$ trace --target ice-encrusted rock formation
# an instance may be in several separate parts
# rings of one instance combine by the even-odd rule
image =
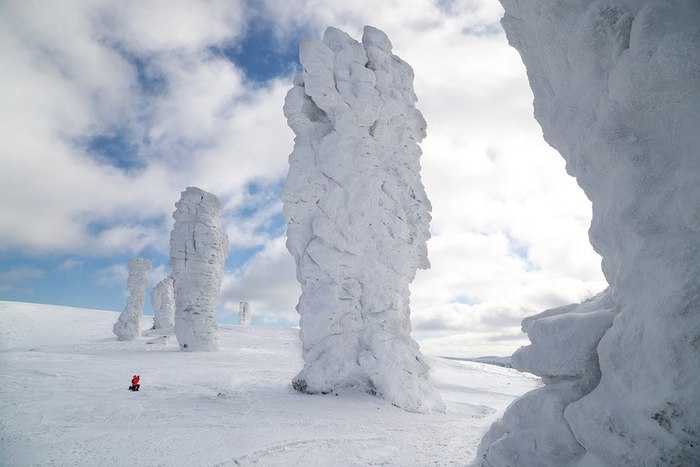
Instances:
[[[174,330],[181,349],[189,351],[212,351],[218,348],[218,328],[215,315],[215,308],[219,297],[224,265],[228,252],[228,239],[221,225],[222,208],[217,196],[195,187],[188,187],[181,195],[173,215],[175,222],[170,239],[170,264],[174,280],[175,320]]]
[[[322,41],[307,39],[299,45],[303,73],[294,79],[294,86],[287,95],[283,112],[296,136],[294,150],[290,157],[290,169],[282,194],[284,215],[288,226],[287,246],[297,262],[297,277],[303,289],[298,305],[305,367],[293,380],[295,389],[309,393],[328,393],[351,387],[363,388],[407,410],[420,412],[445,410],[440,397],[429,381],[429,367],[410,334],[409,286],[418,268],[429,268],[426,245],[431,207],[420,179],[420,150],[418,143],[425,137],[426,123],[415,105],[412,67],[391,53],[392,46],[385,33],[367,25],[360,43],[338,29],[327,28]]]
[[[251,325],[251,313],[249,303],[245,301],[241,301],[239,305],[239,325]]]
[[[550,310],[525,319],[522,324],[523,330],[531,340],[531,344],[518,350],[512,357],[511,361],[514,368],[541,376],[545,386],[529,393],[514,402],[505,413],[502,420],[495,422],[482,440],[476,457],[488,466],[537,465],[553,467],[569,465],[581,458],[585,451],[575,438],[564,416],[565,407],[593,390],[600,378],[596,348],[603,334],[610,326],[617,311],[608,289],[590,300],[578,305],[569,305]]]
[[[153,289],[151,295],[151,303],[154,315],[154,322],[153,329],[168,328],[174,327],[175,316],[174,280],[172,276],[168,276],[159,282]]]
[[[523,324],[533,343],[513,360],[515,367],[553,376],[545,387],[513,404],[482,442],[477,460],[484,465],[505,465],[517,458],[520,465],[576,465],[583,455],[611,466],[669,465],[676,466],[700,465],[700,222],[700,12],[700,2],[668,0],[606,0],[600,1],[539,0],[531,1],[501,0],[506,12],[502,22],[510,43],[519,51],[526,66],[535,101],[535,113],[547,140],[567,161],[567,168],[592,202],[591,243],[603,259],[603,270],[611,288],[593,303],[554,312],[559,315],[533,317]],[[568,367],[578,369],[581,383],[571,389],[561,386]],[[598,334],[602,335],[595,355],[583,350],[596,342]],[[525,433],[540,418],[540,433]],[[586,354],[599,361],[597,365],[580,360]],[[565,325],[566,339],[557,335]],[[530,443],[517,443],[530,436]]]
[[[117,336],[120,341],[137,339],[141,336],[140,325],[140,319],[143,313],[143,309],[146,299],[146,292],[152,267],[151,261],[147,259],[134,257],[129,260],[129,266],[127,284],[127,288],[128,296],[126,305],[113,327],[113,331]]]

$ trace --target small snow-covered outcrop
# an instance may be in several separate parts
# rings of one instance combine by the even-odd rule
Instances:
[[[412,67],[393,54],[391,42],[381,30],[366,26],[361,44],[340,30],[328,27],[322,41],[304,40],[300,46],[300,59],[304,70],[287,95],[283,112],[296,136],[289,172],[282,194],[284,215],[288,226],[287,246],[297,262],[297,277],[303,289],[298,305],[305,368],[294,379],[294,388],[307,393],[327,393],[350,387],[361,387],[411,412],[444,411],[444,404],[428,378],[429,367],[410,334],[409,286],[418,268],[428,268],[426,241],[429,237],[430,205],[420,178],[420,150],[418,143],[425,137],[426,123],[415,105]]]
[[[246,325],[246,326],[251,324],[251,317],[252,319],[249,303],[245,301],[241,301],[239,307],[239,324],[242,325]]]
[[[146,292],[152,267],[151,261],[147,259],[134,257],[130,259],[128,272],[127,287],[128,296],[126,306],[113,327],[113,331],[117,336],[120,341],[137,339],[141,336],[140,325],[140,319],[143,313],[143,309],[146,299]]]
[[[515,465],[533,465],[553,467],[570,465],[586,452],[574,436],[564,415],[565,407],[590,392],[598,383],[600,378],[596,349],[603,334],[611,325],[617,310],[608,290],[591,299],[578,305],[569,305],[550,310],[525,319],[522,324],[523,330],[531,340],[531,344],[518,350],[512,357],[511,361],[514,368],[541,376],[545,386],[532,391],[514,402],[504,414],[503,419],[493,424],[479,446],[477,457],[483,465],[492,466]]]
[[[602,0],[591,2],[501,0],[506,13],[502,22],[510,42],[522,55],[534,95],[535,115],[548,142],[562,154],[571,173],[592,202],[591,244],[603,258],[603,270],[610,286],[600,310],[576,316],[576,308],[558,317],[534,317],[523,324],[533,343],[513,360],[515,366],[542,374],[546,387],[515,402],[502,421],[505,430],[495,426],[481,444],[479,461],[486,465],[503,465],[505,452],[525,465],[575,465],[583,454],[611,466],[664,465],[675,466],[700,465],[700,263],[700,36],[700,3],[674,0]],[[518,443],[517,438],[526,439],[530,421],[541,417],[540,411],[558,423],[542,423],[537,445]],[[597,334],[602,334],[597,350],[598,365],[585,365],[580,351],[596,341]],[[548,450],[564,439],[567,455],[558,461]],[[573,368],[585,384],[566,389],[561,382],[570,381]],[[561,328],[552,318],[566,323],[566,338],[556,337]],[[617,309],[613,321],[607,314]]]
[[[153,289],[151,295],[151,302],[154,314],[154,322],[153,329],[170,328],[174,326],[175,320],[174,280],[172,276],[168,276],[159,282]]]
[[[175,313],[175,333],[182,350],[193,351],[212,351],[218,348],[217,338],[218,330],[215,314],[215,308],[219,297],[224,265],[228,251],[228,239],[221,225],[222,207],[217,197],[196,187],[188,187],[181,195],[173,215],[175,222],[170,239],[170,264],[174,281]]]

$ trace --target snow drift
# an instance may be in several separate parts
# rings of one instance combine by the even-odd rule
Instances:
[[[218,328],[215,315],[215,309],[219,296],[225,260],[228,252],[228,239],[222,228],[220,219],[222,208],[217,196],[195,187],[188,187],[181,195],[173,215],[175,222],[170,239],[170,264],[174,281],[175,315],[175,334],[182,350],[193,351],[211,351],[217,349],[217,338]]]
[[[322,41],[304,40],[299,47],[303,73],[297,77],[285,100],[284,113],[296,136],[288,175],[282,194],[288,237],[287,246],[297,262],[297,277],[303,289],[298,305],[305,367],[294,380],[294,388],[309,393],[327,393],[348,387],[359,387],[376,394],[409,411],[444,410],[444,405],[428,379],[429,367],[410,334],[409,286],[417,269],[429,267],[426,245],[431,207],[420,179],[420,141],[425,137],[426,123],[415,105],[412,67],[391,53],[392,46],[385,33],[367,25],[360,44],[339,29],[327,28]]]
[[[610,286],[606,294],[586,304],[555,310],[526,320],[522,325],[533,343],[513,357],[514,367],[541,374],[547,386],[516,401],[482,441],[477,460],[484,465],[503,465],[516,459],[527,465],[576,465],[584,454],[610,465],[700,465],[700,410],[697,405],[700,382],[700,99],[700,6],[696,1],[634,0],[579,2],[556,0],[525,2],[501,0],[507,12],[502,22],[511,44],[519,51],[526,66],[535,101],[535,115],[548,142],[566,158],[567,168],[592,202],[591,244],[603,258],[603,270]]]
[[[174,326],[175,309],[174,288],[174,280],[172,276],[168,276],[159,282],[153,289],[151,295],[151,303],[154,315],[154,329],[165,328],[169,328]]]
[[[129,266],[127,284],[127,290],[128,296],[126,306],[113,327],[113,331],[117,336],[119,341],[131,340],[140,337],[140,319],[143,313],[143,309],[146,298],[146,290],[148,286],[150,273],[152,268],[151,260],[135,257],[130,259]]]

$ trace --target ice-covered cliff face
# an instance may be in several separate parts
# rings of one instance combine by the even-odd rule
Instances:
[[[140,327],[140,318],[143,313],[143,309],[146,298],[146,292],[152,267],[151,261],[147,259],[134,257],[130,259],[128,272],[127,287],[128,296],[126,306],[113,327],[113,331],[117,336],[120,341],[136,339],[141,336]]]
[[[567,167],[592,202],[593,215],[589,238],[603,258],[603,270],[609,283],[610,306],[619,311],[597,346],[600,374],[589,389],[583,387],[575,397],[560,399],[565,421],[581,448],[573,451],[567,462],[575,463],[583,452],[610,465],[700,465],[700,271],[700,41],[700,2],[682,0],[632,0],[577,2],[558,0],[517,1],[501,0],[506,12],[503,22],[510,43],[519,51],[526,66],[535,101],[535,114],[547,139],[566,159]],[[563,352],[566,360],[590,329],[571,327],[568,339],[552,340],[557,328],[542,326],[520,363],[526,367]],[[484,439],[479,460],[489,465],[489,456],[517,433],[504,433],[500,440]],[[520,452],[521,458],[553,465],[542,447],[538,452]],[[553,341],[551,346],[537,350],[540,338]],[[559,436],[560,424],[549,427],[552,437]]]
[[[217,197],[196,187],[188,187],[181,195],[173,215],[175,222],[170,239],[170,264],[174,281],[175,313],[175,333],[182,350],[191,351],[212,351],[218,348],[217,340],[218,328],[215,315],[215,309],[219,296],[224,265],[228,252],[228,239],[221,226],[222,207]]]
[[[168,276],[157,284],[153,289],[151,295],[151,303],[154,315],[154,329],[165,328],[174,327],[175,317],[174,281],[172,276]]]
[[[285,99],[284,113],[297,137],[282,197],[288,229],[287,247],[295,258],[302,291],[298,306],[305,367],[294,380],[294,387],[308,393],[329,393],[349,387],[362,387],[409,411],[445,410],[439,395],[429,381],[427,364],[410,334],[409,286],[418,268],[428,268],[426,242],[429,237],[430,205],[419,177],[421,151],[418,144],[425,136],[426,123],[415,105],[412,68],[392,53],[392,45],[384,32],[365,26],[361,44],[334,27],[326,30],[323,41],[305,40],[300,45],[300,59],[304,69]]]

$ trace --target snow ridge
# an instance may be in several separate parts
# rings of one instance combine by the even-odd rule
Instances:
[[[366,25],[361,44],[337,28],[327,28],[322,41],[307,39],[300,44],[300,59],[305,71],[294,79],[294,86],[287,94],[283,112],[296,136],[288,175],[282,195],[288,231],[287,247],[295,259],[302,292],[297,308],[300,315],[300,335],[303,345],[304,369],[294,379],[295,389],[310,393],[327,393],[350,387],[361,387],[407,410],[419,412],[444,410],[444,405],[428,378],[429,367],[410,334],[409,286],[418,268],[429,268],[426,245],[431,207],[420,179],[420,141],[425,137],[426,123],[414,104],[417,100],[412,84],[414,75],[410,66],[392,53],[392,44],[382,31]]]
[[[548,142],[562,154],[571,173],[592,202],[591,244],[603,258],[603,269],[610,287],[596,314],[560,316],[563,322],[584,319],[584,327],[545,326],[545,316],[524,322],[533,344],[513,360],[516,367],[548,372],[546,356],[552,354],[569,359],[602,336],[597,347],[598,365],[578,366],[581,378],[591,381],[563,395],[556,381],[537,392],[544,406],[557,406],[558,424],[544,424],[538,438],[554,442],[567,424],[574,437],[567,437],[569,456],[557,462],[541,443],[529,452],[522,443],[510,453],[529,465],[576,465],[583,454],[608,465],[700,465],[700,414],[697,389],[700,385],[700,213],[700,157],[700,5],[696,2],[669,0],[603,0],[591,2],[501,0],[507,12],[502,22],[510,43],[521,53],[535,98],[535,115]],[[499,445],[513,444],[526,428],[512,423],[497,441],[493,429],[481,444],[479,461],[486,465],[503,465]],[[515,402],[502,421],[507,425],[513,410],[536,418],[537,405],[530,403],[536,396],[531,394]],[[554,368],[554,378],[574,368]],[[560,329],[567,333],[567,339],[555,338]],[[574,306],[567,313],[577,313],[582,310]],[[572,446],[570,440],[575,439],[581,447]]]
[[[217,338],[218,330],[215,314],[215,309],[219,296],[225,260],[228,253],[228,239],[221,225],[222,208],[217,196],[195,187],[188,187],[181,195],[173,215],[175,222],[170,239],[170,264],[174,281],[175,315],[175,334],[182,350],[191,351],[212,351],[218,348]]]
[[[143,309],[146,298],[146,292],[152,267],[151,261],[147,259],[134,257],[130,259],[127,283],[127,288],[128,296],[126,305],[113,327],[113,331],[117,336],[119,341],[123,341],[136,339],[141,336],[140,325],[140,318],[143,314]]]

